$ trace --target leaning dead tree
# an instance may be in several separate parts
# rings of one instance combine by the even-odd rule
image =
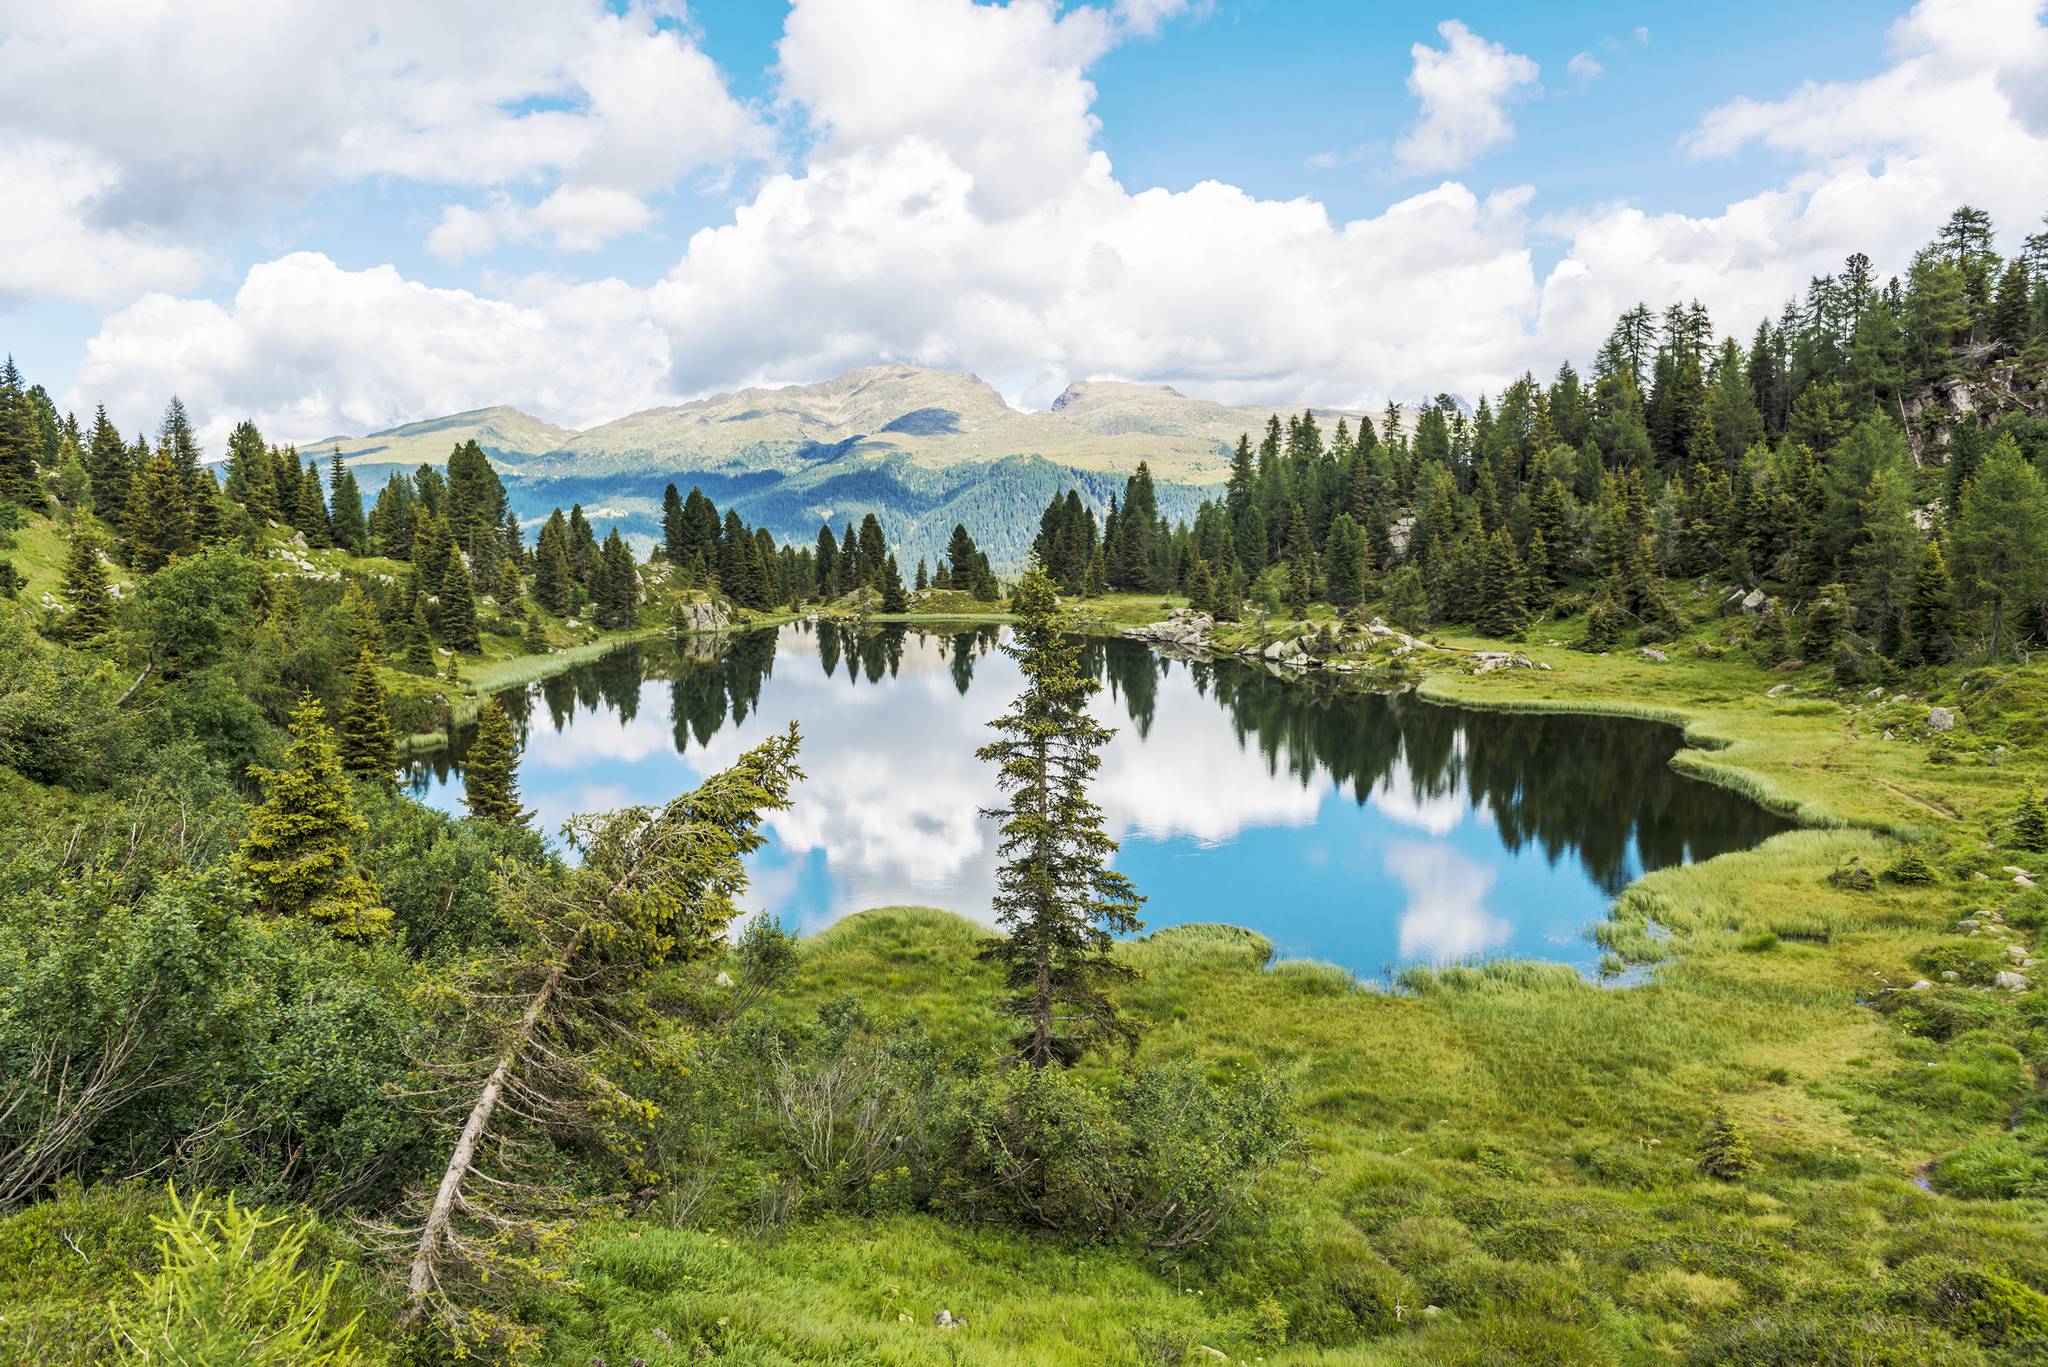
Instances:
[[[576,1207],[569,1189],[554,1177],[565,1145],[631,1151],[625,1139],[650,1111],[613,1080],[624,1066],[655,1053],[641,989],[662,965],[713,953],[736,911],[735,899],[746,884],[741,858],[762,842],[759,826],[768,812],[785,807],[797,770],[798,730],[793,726],[659,810],[634,808],[572,821],[568,832],[581,860],[574,869],[521,869],[501,881],[502,908],[519,932],[520,950],[447,991],[445,1015],[454,1038],[435,1071],[453,1135],[449,1159],[434,1190],[420,1194],[420,1220],[405,1233],[411,1251],[404,1326],[438,1324],[458,1345],[519,1336],[518,1328],[491,1310],[489,1293],[544,1271],[555,1218]]]

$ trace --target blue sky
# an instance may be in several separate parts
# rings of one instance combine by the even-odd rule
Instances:
[[[1698,295],[1738,334],[1852,249],[1894,271],[1957,201],[1986,203],[2010,241],[2048,209],[2048,37],[2039,0],[1720,6],[1282,3],[1277,0],[1101,0],[1092,5],[956,0],[657,0],[458,0],[425,9],[388,0],[311,0],[252,20],[222,0],[121,17],[0,0],[0,169],[25,207],[0,227],[0,332],[25,369],[63,399],[139,425],[176,389],[215,434],[246,413],[283,438],[313,438],[504,401],[573,426],[742,383],[802,381],[884,359],[977,370],[1028,407],[1086,375],[1155,380],[1229,399],[1354,402],[1487,387],[1589,350],[1619,307]]]

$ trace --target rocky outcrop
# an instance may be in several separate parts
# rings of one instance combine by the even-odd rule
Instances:
[[[729,620],[723,611],[712,601],[700,599],[676,606],[672,619],[674,630],[680,635],[721,632],[729,626]]]
[[[1273,669],[1328,669],[1335,672],[1353,672],[1399,661],[1433,660],[1442,665],[1464,665],[1476,674],[1516,668],[1545,668],[1518,651],[1455,651],[1418,639],[1375,618],[1365,622],[1336,623],[1264,643],[1231,648],[1220,646],[1213,640],[1214,621],[1209,615],[1178,607],[1161,621],[1125,629],[1122,635],[1163,648],[1198,653],[1231,653],[1260,660]]]
[[[1184,649],[1204,650],[1213,649],[1210,636],[1215,621],[1210,615],[1196,612],[1188,608],[1175,608],[1166,619],[1143,626],[1128,628],[1123,633],[1126,637]]]

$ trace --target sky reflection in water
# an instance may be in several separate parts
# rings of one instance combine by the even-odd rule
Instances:
[[[1644,870],[1751,845],[1785,824],[1735,795],[1671,772],[1672,729],[1615,719],[1474,712],[1277,678],[1250,664],[1168,661],[1131,642],[1090,642],[1086,659],[1105,684],[1095,708],[1119,732],[1106,751],[1096,795],[1122,848],[1116,862],[1148,897],[1147,927],[1220,920],[1261,931],[1283,955],[1328,960],[1369,977],[1400,965],[1508,955],[1591,965],[1598,951],[1585,933],[1615,892]],[[752,863],[750,903],[807,932],[872,905],[929,904],[988,919],[996,830],[976,809],[994,799],[990,769],[973,756],[1020,682],[992,627],[955,634],[790,627],[732,637],[720,651],[703,639],[631,649],[503,696],[527,738],[519,777],[524,800],[550,832],[574,812],[667,800],[792,719],[802,724],[804,780]],[[459,748],[412,770],[413,790],[435,806],[460,812]]]

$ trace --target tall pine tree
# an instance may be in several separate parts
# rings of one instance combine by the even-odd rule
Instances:
[[[1024,691],[992,725],[1001,738],[979,749],[978,758],[998,765],[998,783],[1008,803],[986,813],[1002,822],[994,912],[1002,934],[981,955],[1001,967],[1007,994],[1001,1008],[1022,1024],[1012,1043],[1020,1060],[1035,1069],[1071,1065],[1092,1047],[1112,1040],[1134,1045],[1135,1033],[1107,992],[1108,985],[1132,973],[1111,955],[1112,937],[1139,929],[1140,895],[1108,862],[1117,847],[1087,789],[1101,762],[1099,751],[1113,733],[1094,719],[1086,704],[1100,684],[1081,668],[1080,648],[1058,625],[1056,588],[1041,568],[1028,570],[1011,601],[1018,618],[1014,642],[1003,647],[1024,674]]]

